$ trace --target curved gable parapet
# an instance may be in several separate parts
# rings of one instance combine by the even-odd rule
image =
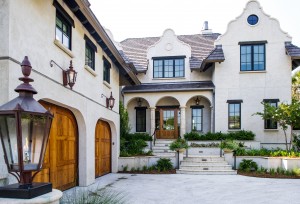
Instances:
[[[147,50],[147,59],[151,59],[153,57],[174,56],[185,56],[189,59],[191,56],[191,46],[188,44],[178,39],[175,33],[172,29],[166,29],[160,39],[154,44],[150,46]]]
[[[259,2],[255,0],[251,0],[247,2],[246,6],[241,14],[233,20],[228,23],[226,32],[222,35],[219,36],[215,42],[215,44],[221,44],[227,41],[228,38],[232,38],[234,34],[237,40],[243,40],[242,37],[247,36],[249,41],[254,40],[252,41],[258,40],[265,37],[264,34],[270,33],[271,40],[267,40],[272,42],[272,34],[274,39],[279,38],[286,41],[291,40],[292,37],[286,32],[281,29],[280,24],[278,20],[265,13]],[[249,25],[247,21],[248,16],[253,14],[259,17],[258,23],[255,25]],[[248,33],[248,35],[242,35],[242,32]]]

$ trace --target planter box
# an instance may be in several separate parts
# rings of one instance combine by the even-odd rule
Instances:
[[[124,167],[128,166],[127,167],[128,172],[129,171],[133,168],[135,169],[139,168],[141,171],[144,166],[145,166],[149,167],[155,165],[160,158],[159,156],[141,156],[137,157],[119,157],[118,162],[118,171],[123,171]],[[170,158],[174,168],[176,167],[176,161],[177,163],[175,156],[173,157],[168,157]]]
[[[242,140],[238,140],[238,142],[243,142],[246,147],[252,149],[260,149],[261,147],[261,145],[259,141],[254,141]],[[207,141],[188,141],[188,144],[191,145],[191,143],[200,144],[209,144],[211,143],[220,144],[220,141],[218,140],[213,140],[209,141],[205,140]]]
[[[286,170],[291,170],[294,168],[300,168],[300,158],[288,158],[274,157],[270,157],[250,156],[237,156],[236,159],[236,167],[238,168],[243,159],[250,160],[252,160],[257,163],[258,167],[262,167],[268,169],[274,169],[279,168],[277,167],[283,168]],[[230,154],[224,154],[225,159],[229,164],[233,166],[234,164],[234,159],[233,155],[229,153]]]

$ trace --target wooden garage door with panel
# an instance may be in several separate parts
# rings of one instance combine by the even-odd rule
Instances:
[[[111,172],[111,132],[109,124],[107,122],[99,120],[97,123],[96,127],[95,136],[95,177],[98,177],[107,174]]]
[[[64,108],[51,104],[44,102],[40,102],[46,109],[50,109],[50,111],[54,116],[50,132],[50,136],[47,148],[43,165],[43,170],[37,174],[34,181],[43,182],[51,182],[54,188],[58,189],[63,190],[76,186],[77,182],[77,151],[78,146],[77,131],[77,125],[76,120],[72,112]]]

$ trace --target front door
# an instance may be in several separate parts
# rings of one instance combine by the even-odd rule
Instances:
[[[65,190],[70,188],[76,186],[77,182],[77,148],[78,144],[77,133],[77,125],[76,120],[72,112],[67,109],[48,103],[44,102],[40,102],[45,108],[50,110],[50,111],[54,116],[50,132],[50,136],[45,155],[42,171],[37,174],[34,180],[36,182],[51,182],[54,188],[61,190]]]
[[[159,108],[161,109],[157,109],[156,114],[156,137],[159,139],[174,139],[178,138],[178,117],[179,111],[178,109],[166,108]]]
[[[111,133],[110,126],[107,122],[99,120],[97,123],[96,127],[95,138],[95,177],[98,177],[107,174],[111,172]]]

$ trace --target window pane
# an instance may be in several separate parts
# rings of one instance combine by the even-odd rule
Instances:
[[[60,41],[61,43],[62,41],[62,31],[58,28],[56,28],[56,39]]]
[[[229,113],[228,118],[228,123],[229,129],[239,129],[241,128],[240,123],[240,105],[242,104],[238,103],[239,104],[234,103],[236,104],[229,104],[229,108],[228,113]]]
[[[145,132],[146,130],[146,109],[136,109],[136,132]]]
[[[61,29],[62,29],[62,22],[57,16],[56,18],[56,26]]]
[[[70,48],[69,45],[69,37],[64,34],[63,35],[63,42],[62,42],[64,46],[67,46],[65,47]]]
[[[192,130],[195,131],[202,131],[202,109],[193,108],[192,111]]]

